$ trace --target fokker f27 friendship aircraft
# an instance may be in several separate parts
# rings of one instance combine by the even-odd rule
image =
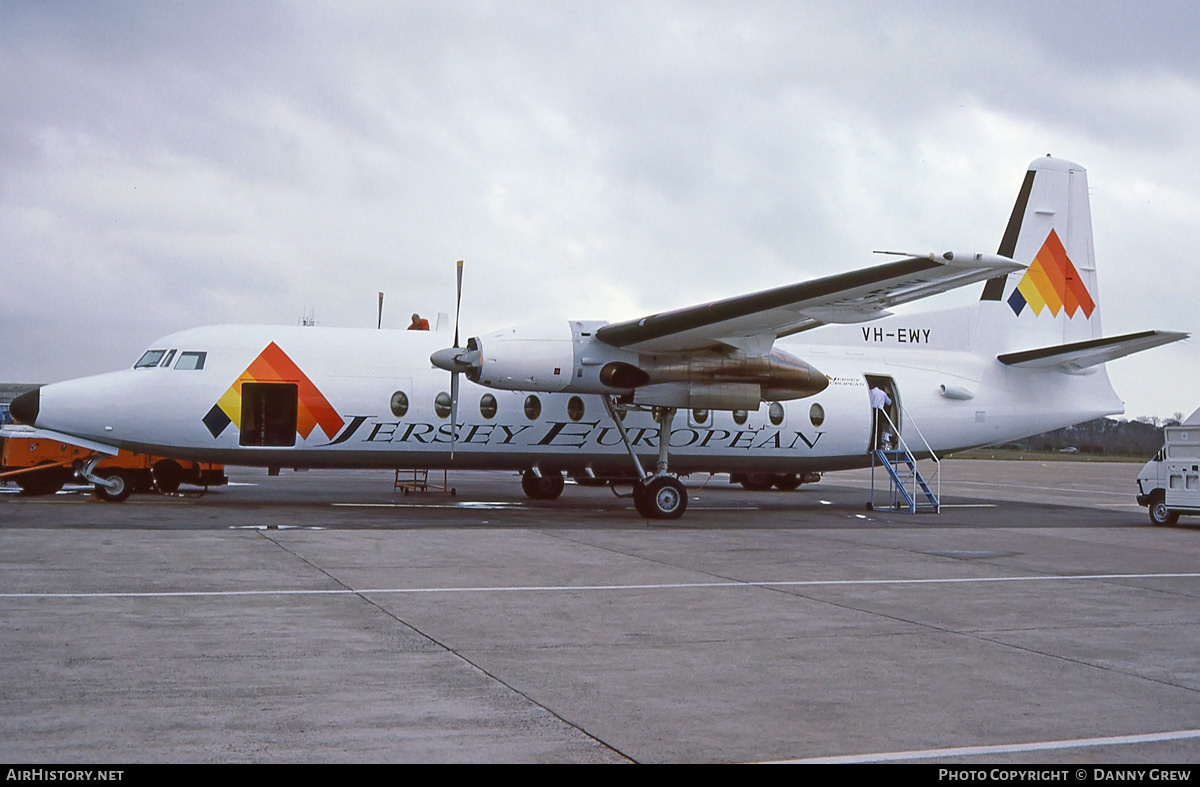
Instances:
[[[120,448],[183,459],[272,467],[513,469],[524,472],[523,487],[531,497],[557,498],[566,474],[581,478],[623,477],[633,482],[635,508],[649,518],[675,518],[686,508],[687,494],[675,474],[721,471],[790,474],[868,466],[874,445],[870,388],[879,387],[891,394],[893,419],[902,435],[915,425],[936,454],[1001,442],[1124,410],[1106,375],[1105,362],[1187,336],[1161,330],[1102,337],[1086,173],[1079,165],[1048,157],[1034,160],[1025,177],[997,255],[946,253],[897,259],[859,270],[624,322],[565,321],[514,328],[460,342],[444,328],[431,332],[223,325],[177,332],[154,343],[131,369],[43,386],[12,401],[11,412],[20,421],[97,451],[113,453]],[[890,307],[982,281],[982,298],[974,305],[912,316],[891,315]],[[79,471],[105,498],[122,498],[129,483],[119,475],[99,475],[93,461]]]

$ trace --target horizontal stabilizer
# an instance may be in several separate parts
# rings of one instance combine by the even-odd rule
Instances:
[[[1049,368],[1057,366],[1071,372],[1078,371],[1138,352],[1187,338],[1189,333],[1166,331],[1144,331],[1135,333],[1057,345],[1043,348],[999,355],[997,359],[1006,365],[1023,368]]]

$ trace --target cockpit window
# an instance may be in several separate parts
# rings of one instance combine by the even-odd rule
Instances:
[[[140,368],[156,367],[162,359],[167,350],[158,349],[160,350],[147,350],[134,366],[135,369]]]
[[[161,365],[165,368],[169,367],[176,354],[176,349],[171,349],[167,354]]]
[[[174,368],[177,370],[203,370],[206,358],[206,352],[185,351],[181,353],[179,359]]]

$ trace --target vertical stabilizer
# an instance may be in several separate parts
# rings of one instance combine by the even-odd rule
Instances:
[[[1099,301],[1086,170],[1077,164],[1047,156],[1033,161],[1025,177],[998,252],[1028,265],[1027,270],[987,281],[982,298],[980,319],[993,333],[998,345],[1014,349],[1097,339],[1101,335]]]

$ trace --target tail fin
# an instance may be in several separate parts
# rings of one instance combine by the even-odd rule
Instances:
[[[1086,170],[1077,164],[1047,156],[1033,161],[1025,177],[998,252],[1030,266],[1024,271],[989,280],[982,293],[980,318],[996,333],[997,344],[1014,349],[1092,340],[1101,337],[1099,301]]]

